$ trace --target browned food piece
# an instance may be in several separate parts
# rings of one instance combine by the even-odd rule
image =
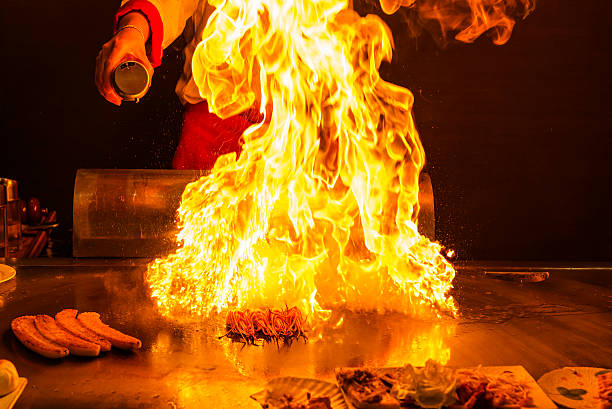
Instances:
[[[486,407],[490,406],[489,400],[487,398],[486,388],[489,382],[488,378],[477,370],[459,370],[457,373],[456,398],[457,400],[454,406],[464,409],[472,409],[475,407]]]
[[[278,403],[278,408],[281,409],[308,409],[306,405],[299,403],[295,402],[295,399],[293,395],[285,394],[284,394]]]
[[[387,388],[378,376],[369,371],[360,369],[342,369],[337,372],[336,376],[339,384],[345,396],[351,405],[358,409],[393,409],[400,408],[400,404],[394,397],[390,395]]]
[[[34,323],[39,332],[46,338],[56,343],[69,349],[70,353],[81,356],[98,356],[100,352],[100,345],[87,341],[72,334],[64,330],[58,326],[53,318],[47,315],[37,315],[35,318]]]
[[[323,397],[311,397],[311,393],[307,392],[307,397],[308,403],[304,404],[296,402],[294,396],[289,394],[285,394],[281,397],[279,402],[273,406],[279,409],[332,409],[331,404],[330,398],[325,396]]]
[[[310,409],[332,409],[331,406],[329,398],[314,398],[313,400],[309,401],[307,408]]]
[[[599,397],[600,399],[600,409],[612,409],[612,372],[607,372],[597,376]]]
[[[55,319],[57,326],[86,341],[96,344],[100,346],[100,351],[110,351],[111,347],[111,343],[106,339],[97,335],[96,333],[83,326],[77,318],[78,311],[74,309],[65,309],[55,315]]]
[[[332,409],[331,404],[330,398],[326,396],[320,397],[311,397],[311,393],[307,393],[308,403],[307,409]]]
[[[51,341],[43,336],[37,329],[34,322],[35,318],[34,316],[23,316],[14,319],[11,323],[12,331],[22,344],[29,349],[45,357],[54,359],[66,357],[69,353],[68,349]]]
[[[81,324],[98,335],[110,341],[113,346],[123,349],[135,350],[140,348],[142,344],[140,340],[131,336],[125,334],[103,323],[100,319],[100,315],[95,312],[85,312],[79,314],[77,318]]]
[[[515,378],[514,374],[510,371],[505,371],[498,375],[486,375],[478,369],[461,369],[456,372],[456,402],[450,407],[454,409],[520,408],[533,406],[533,400],[530,394],[530,387],[523,381]]]

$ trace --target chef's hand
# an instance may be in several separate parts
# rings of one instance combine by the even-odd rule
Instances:
[[[116,34],[107,42],[103,45],[97,57],[96,62],[95,82],[99,92],[106,100],[118,106],[120,105],[122,100],[113,87],[111,78],[114,70],[119,64],[127,60],[135,60],[140,62],[145,66],[151,78],[154,70],[146,54],[145,46],[150,34],[150,30],[148,20],[139,12],[130,12],[121,18],[118,25]]]

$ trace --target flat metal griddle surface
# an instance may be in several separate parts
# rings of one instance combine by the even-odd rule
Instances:
[[[407,318],[394,314],[349,314],[340,328],[327,330],[323,342],[297,343],[288,348],[269,345],[262,347],[247,347],[216,338],[223,333],[218,321],[205,319],[189,323],[177,323],[161,316],[148,296],[143,276],[147,266],[104,263],[73,262],[66,266],[19,266],[16,279],[0,284],[0,358],[12,359],[22,376],[29,377],[29,383],[15,408],[172,408],[258,408],[248,396],[261,389],[268,379],[278,376],[315,377],[332,380],[334,368],[341,366],[397,366],[446,351],[450,356],[449,365],[457,367],[482,365],[523,365],[536,379],[545,372],[562,366],[587,366],[612,367],[612,269],[552,271],[549,279],[540,283],[524,283],[484,278],[481,267],[459,270],[454,292],[460,309],[460,318],[426,322]],[[97,358],[70,357],[56,361],[42,358],[23,347],[10,331],[10,321],[17,316],[28,314],[54,314],[64,308],[99,312],[105,322],[143,340],[143,349],[134,353],[114,350]]]

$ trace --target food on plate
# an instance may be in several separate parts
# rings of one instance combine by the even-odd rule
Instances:
[[[397,408],[399,404],[398,400],[391,396],[386,385],[382,381],[379,376],[368,370],[364,369],[359,369],[345,368],[337,371],[336,376],[339,385],[349,403],[357,409],[374,409]]]
[[[348,401],[356,408],[411,408],[440,409],[444,407],[455,409],[494,409],[499,408],[514,409],[533,406],[533,400],[530,394],[530,388],[526,383],[515,378],[512,372],[506,371],[498,375],[489,375],[484,373],[481,368],[454,370],[429,359],[424,366],[419,368],[408,365],[402,368],[372,369],[357,369],[345,368],[337,371],[338,383]]]
[[[533,406],[533,400],[530,394],[530,388],[526,383],[516,379],[512,373],[508,371],[496,376],[487,375],[483,373],[480,367],[473,369],[463,369],[457,371],[457,385],[456,392],[457,398],[456,407],[468,409],[477,408],[516,408]]]
[[[59,345],[68,348],[71,354],[83,356],[97,356],[100,352],[100,345],[85,340],[59,327],[56,322],[51,316],[45,315],[36,315],[34,322],[36,327],[43,336]]]
[[[45,357],[54,359],[66,357],[69,353],[68,349],[44,337],[37,329],[34,322],[36,317],[32,316],[23,316],[14,319],[11,323],[12,331],[22,344],[29,349]]]
[[[304,329],[305,321],[300,311],[297,307],[293,307],[282,310],[275,310],[269,309],[266,311],[262,310],[230,311],[227,316],[226,323],[226,333],[221,337],[227,337],[235,341],[252,345],[256,345],[256,340],[262,340],[267,342],[276,341],[274,342],[282,341],[289,344],[295,340],[301,338],[307,340]]]
[[[142,342],[136,338],[123,333],[103,323],[100,319],[100,315],[95,312],[83,312],[78,315],[77,319],[83,326],[97,334],[98,336],[108,340],[115,347],[122,349],[134,350],[138,349],[142,346]]]
[[[295,397],[289,394],[285,394],[281,397],[280,401],[274,404],[274,407],[280,409],[332,409],[331,402],[329,397],[312,397],[308,391],[307,396],[308,403],[306,404],[299,403],[295,401]]]
[[[78,311],[74,309],[64,309],[55,315],[55,320],[58,326],[59,327],[76,336],[86,341],[96,344],[100,346],[100,351],[110,351],[111,347],[111,342],[104,338],[99,336],[94,332],[83,326],[77,318]]]
[[[308,400],[308,404],[307,408],[310,409],[332,409],[331,404],[330,398],[328,397],[318,397],[312,398],[310,394],[311,393],[307,393]]]
[[[340,386],[348,400],[357,408],[396,408],[403,407],[440,408],[451,405],[455,402],[455,388],[456,382],[454,371],[430,359],[423,368],[416,368],[410,365],[401,368],[379,369],[366,370],[362,369],[342,369],[336,373]]]
[[[607,372],[597,375],[598,387],[598,394],[600,401],[600,409],[612,409],[612,372]]]
[[[264,389],[249,396],[256,401],[265,409],[348,409],[343,396],[336,384],[316,379],[289,377],[277,377],[268,381]]]
[[[391,389],[390,393],[404,406],[417,406],[423,408],[440,408],[451,405],[455,402],[455,390],[456,382],[455,371],[431,359],[421,368],[416,368],[411,365],[407,365],[398,372],[397,381]]]
[[[17,388],[18,384],[19,376],[16,369],[14,365],[10,360],[0,359],[0,396],[5,395],[13,391]]]

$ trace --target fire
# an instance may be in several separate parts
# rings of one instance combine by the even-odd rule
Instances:
[[[505,44],[510,39],[515,23],[516,18],[526,18],[533,10],[535,6],[535,0],[427,0],[418,2],[416,6],[420,18],[424,20],[432,20],[439,23],[442,33],[445,37],[450,32],[456,32],[455,39],[464,42],[471,43],[484,33],[490,31],[493,38],[493,43],[499,45]],[[390,0],[394,2],[407,0]]]
[[[427,25],[429,21],[438,24],[444,39],[451,33],[455,33],[454,38],[459,41],[471,43],[487,31],[491,31],[494,43],[500,45],[505,44],[511,36],[517,18],[524,19],[535,9],[535,0],[380,0],[382,11],[391,15],[403,7],[415,11],[417,15],[421,25]]]
[[[419,317],[457,312],[450,292],[455,272],[453,267],[441,254],[441,246],[417,232],[419,174],[426,160],[411,112],[413,97],[409,90],[381,80],[378,70],[382,61],[391,61],[393,42],[390,30],[377,15],[362,17],[348,8],[346,0],[318,0],[298,1],[276,0],[210,0],[215,7],[193,59],[194,78],[212,111],[225,118],[256,106],[267,116],[263,122],[248,129],[243,136],[243,152],[238,158],[234,153],[220,157],[211,173],[186,187],[178,213],[180,230],[176,252],[149,264],[147,277],[153,296],[162,312],[174,316],[184,313],[202,315],[234,309],[297,306],[314,325],[328,319],[332,309],[398,311]]]

